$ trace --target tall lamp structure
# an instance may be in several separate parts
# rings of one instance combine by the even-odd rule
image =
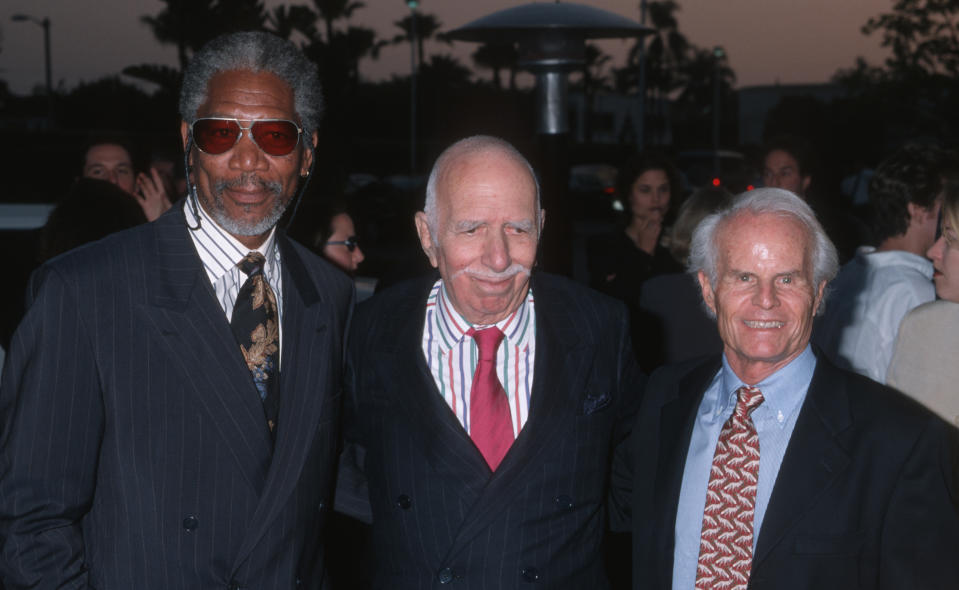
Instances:
[[[539,167],[542,183],[542,198],[544,207],[550,210],[550,228],[544,235],[542,254],[544,266],[554,271],[569,275],[572,266],[571,223],[564,211],[568,169],[568,73],[585,66],[585,44],[588,39],[600,39],[638,37],[653,32],[651,28],[614,13],[581,4],[557,2],[535,2],[497,11],[451,31],[446,35],[451,39],[470,42],[516,44],[519,54],[517,65],[531,72],[536,78],[536,127],[540,142]]]
[[[44,37],[45,63],[45,74],[46,90],[49,107],[49,113],[52,118],[53,114],[53,98],[52,77],[51,60],[50,37],[50,20],[48,16],[41,19],[25,14],[15,14],[11,16],[11,20],[15,22],[31,22],[38,25],[43,29]]]
[[[405,4],[410,8],[410,57],[411,67],[410,92],[410,174],[415,176],[416,170],[416,137],[417,115],[416,103],[417,101],[417,77],[418,71],[416,55],[417,40],[416,17],[416,11],[419,5],[419,0],[404,0]]]

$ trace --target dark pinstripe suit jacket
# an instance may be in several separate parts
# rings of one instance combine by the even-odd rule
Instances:
[[[344,471],[337,487],[337,507],[357,516],[372,509],[372,560],[374,588],[419,589],[443,586],[474,590],[538,587],[600,590],[608,586],[600,550],[606,523],[605,500],[608,489],[612,450],[625,438],[641,397],[643,382],[630,350],[626,310],[621,304],[564,279],[535,273],[532,284],[536,308],[536,358],[529,420],[494,475],[438,391],[421,350],[426,301],[432,280],[401,284],[358,307],[348,349],[346,419],[348,449],[362,465],[361,472]]]
[[[341,336],[350,312],[352,285],[343,275],[284,236],[277,236],[282,258],[284,290],[280,417],[275,452],[271,447],[260,399],[185,227],[182,210],[176,207],[158,220],[66,254],[43,267],[34,278],[29,310],[14,338],[0,388],[0,575],[8,590],[19,588],[174,589],[290,589],[318,584],[317,537],[331,486],[331,464],[338,437]]]

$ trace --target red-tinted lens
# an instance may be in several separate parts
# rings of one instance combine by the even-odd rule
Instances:
[[[295,124],[289,121],[277,120],[273,121],[253,121],[251,133],[257,145],[266,153],[275,156],[282,156],[291,153],[298,143],[299,131]]]
[[[224,153],[232,148],[238,140],[241,130],[236,121],[219,119],[199,119],[193,123],[193,138],[198,148],[206,153],[215,155]]]

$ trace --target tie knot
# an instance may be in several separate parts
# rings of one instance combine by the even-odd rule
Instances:
[[[477,344],[479,349],[479,360],[495,360],[497,349],[505,334],[494,326],[489,328],[478,330],[470,328],[466,335],[473,337]]]
[[[764,397],[758,388],[750,386],[742,386],[737,391],[738,400],[736,409],[737,413],[745,414],[749,414],[764,401]]]
[[[253,251],[245,255],[243,259],[237,263],[237,265],[243,273],[250,277],[258,275],[262,273],[265,260],[264,256],[259,252]]]

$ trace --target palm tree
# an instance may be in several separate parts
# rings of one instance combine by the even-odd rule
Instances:
[[[442,36],[437,34],[442,27],[442,23],[432,14],[413,12],[399,21],[394,22],[394,25],[401,29],[404,33],[394,37],[393,42],[395,44],[412,41],[411,26],[415,15],[415,26],[417,46],[417,64],[423,64],[424,48],[424,41],[428,39],[435,38],[449,44],[449,40]]]
[[[354,11],[365,6],[363,2],[352,0],[313,0],[314,5],[319,13],[319,17],[325,22],[326,32],[326,39],[328,43],[332,41],[334,32],[333,25],[336,20],[343,19],[349,19]]]
[[[509,69],[510,74],[509,87],[511,91],[515,89],[516,64],[518,53],[514,44],[510,43],[483,43],[470,55],[477,67],[493,70],[493,81],[497,88],[502,88],[500,72],[503,69]]]
[[[266,15],[264,6],[261,0],[161,0],[167,6],[155,16],[145,15],[141,17],[141,21],[148,26],[155,37],[162,44],[175,44],[181,69],[185,69],[188,61],[188,51],[196,51],[208,41],[221,34],[242,30],[262,30]]]
[[[266,16],[267,30],[288,40],[296,30],[306,37],[309,43],[318,38],[318,31],[316,24],[318,14],[308,7],[303,5],[278,5]]]

